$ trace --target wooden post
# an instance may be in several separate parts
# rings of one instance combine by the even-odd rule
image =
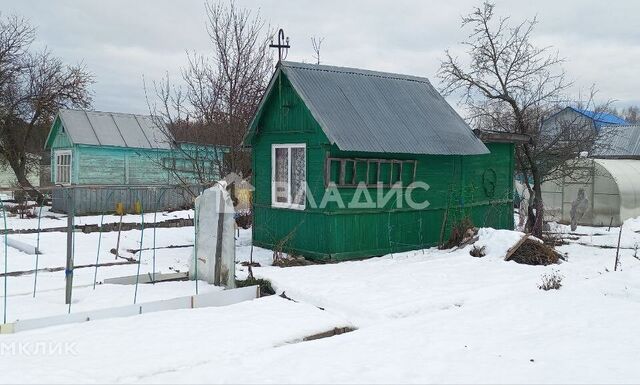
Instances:
[[[214,278],[214,285],[219,286],[221,282],[221,271],[222,249],[222,242],[224,219],[224,197],[222,192],[220,192],[220,198],[218,210],[218,220],[217,237],[215,255]]]
[[[65,277],[66,281],[65,292],[65,304],[71,305],[72,296],[73,274],[74,263],[73,257],[73,242],[74,220],[74,204],[75,206],[74,197],[74,192],[73,188],[69,188],[70,193],[67,208],[68,219],[67,228],[67,247],[66,258]]]

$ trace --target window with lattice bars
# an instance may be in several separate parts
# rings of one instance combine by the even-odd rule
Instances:
[[[325,185],[334,184],[339,187],[356,187],[363,183],[367,186],[375,187],[381,184],[385,186],[393,186],[399,183],[403,186],[407,186],[415,181],[417,160],[368,159],[364,158],[341,158],[327,157],[325,164]]]

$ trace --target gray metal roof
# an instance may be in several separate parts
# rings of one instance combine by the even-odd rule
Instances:
[[[593,156],[600,157],[623,158],[636,158],[640,157],[640,125],[620,125],[614,126],[602,127],[599,136]]]
[[[159,126],[161,120],[156,117],[141,115],[68,109],[62,109],[57,113],[67,133],[74,144],[100,145],[137,148],[156,148],[167,149],[171,148],[172,138],[167,137],[168,133]]]
[[[331,142],[336,144],[342,151],[362,151],[369,152],[461,155],[484,154],[489,152],[485,145],[475,136],[471,129],[430,83],[427,78],[349,68],[288,62],[282,62],[279,67],[285,74]]]

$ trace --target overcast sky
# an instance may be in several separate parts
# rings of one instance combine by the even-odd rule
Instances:
[[[139,113],[148,112],[143,85],[143,74],[147,82],[160,79],[167,71],[172,77],[178,77],[180,67],[184,65],[186,49],[206,53],[209,48],[205,27],[204,4],[202,0],[163,1],[157,0],[75,0],[0,0],[0,9],[4,14],[15,13],[28,18],[38,29],[37,47],[46,46],[69,63],[83,62],[95,76],[93,107],[98,110]],[[239,5],[260,13],[273,28],[283,27],[293,45],[287,60],[313,62],[311,36],[325,37],[321,52],[323,64],[355,67],[425,76],[437,84],[436,72],[445,49],[456,47],[467,35],[460,28],[460,17],[481,1],[458,0],[408,1],[375,1],[237,0]],[[567,60],[565,67],[570,78],[575,81],[575,94],[595,84],[600,91],[598,98],[618,100],[617,107],[640,103],[640,77],[637,72],[640,61],[640,0],[551,0],[497,1],[497,13],[511,16],[516,20],[537,15],[540,21],[536,33],[536,41],[541,45],[553,45]]]

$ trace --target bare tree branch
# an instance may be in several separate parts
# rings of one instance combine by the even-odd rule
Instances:
[[[67,107],[86,108],[90,106],[91,98],[89,87],[93,82],[93,77],[82,64],[71,66],[65,64],[46,49],[39,52],[33,52],[29,49],[36,36],[35,29],[25,20],[13,15],[6,17],[0,17],[0,156],[2,161],[8,163],[15,173],[19,186],[30,193],[33,198],[42,199],[42,194],[36,190],[27,179],[27,175],[32,167],[37,165],[37,155],[41,154],[44,140],[54,117],[59,109]]]
[[[544,181],[571,172],[567,162],[576,158],[583,151],[591,152],[595,147],[597,133],[594,127],[587,127],[583,119],[557,121],[554,129],[543,129],[542,123],[562,107],[561,102],[572,83],[567,80],[562,65],[565,60],[549,47],[536,47],[531,40],[537,22],[536,18],[513,24],[508,17],[496,17],[494,4],[485,2],[462,19],[462,27],[470,30],[468,40],[462,44],[466,49],[466,61],[462,62],[447,50],[439,71],[443,94],[460,94],[460,101],[467,109],[472,124],[477,128],[495,130],[530,135],[532,143],[518,145],[516,149],[516,161],[518,172],[523,178],[532,198],[529,209],[531,214],[529,230],[536,235],[541,235],[544,209],[541,186]],[[585,104],[592,105],[595,92],[593,88]]]
[[[324,40],[324,37],[317,38],[315,36],[311,38],[312,45],[314,53],[313,57],[318,65],[321,64],[320,54],[321,48],[321,46]]]

